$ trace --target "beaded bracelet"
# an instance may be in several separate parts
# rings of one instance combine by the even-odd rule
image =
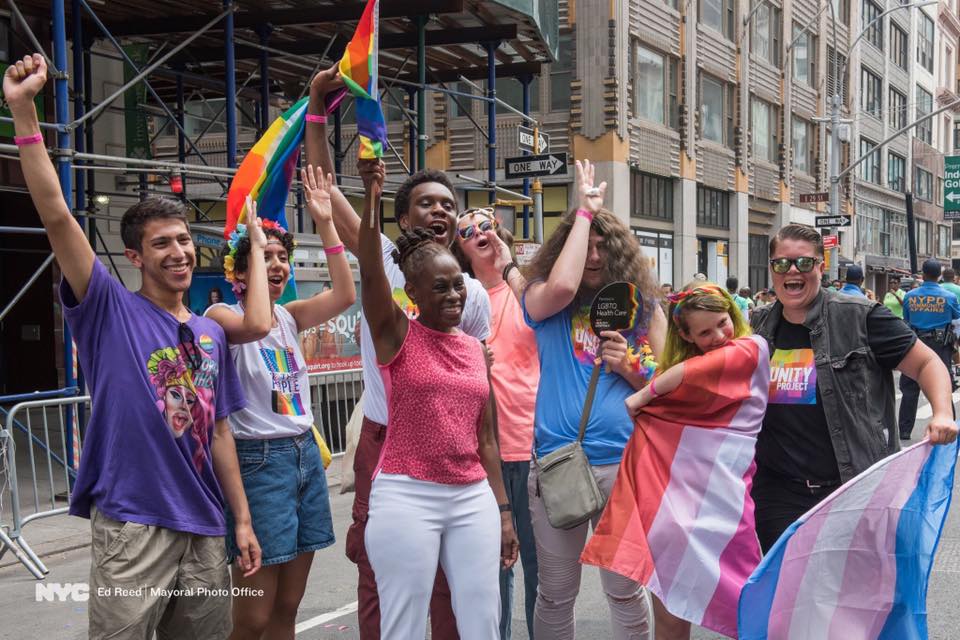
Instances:
[[[328,256],[339,254],[344,252],[344,244],[339,244],[328,248],[324,248],[325,255]]]
[[[306,116],[306,122],[314,123],[319,124],[327,124],[327,116],[319,114],[311,114],[307,113]]]
[[[15,136],[14,139],[15,144],[19,147],[28,145],[42,143],[44,138],[40,132],[27,136]]]

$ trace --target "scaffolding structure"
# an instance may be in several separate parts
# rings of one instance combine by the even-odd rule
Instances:
[[[56,134],[55,146],[51,150],[62,190],[96,253],[113,261],[98,220],[117,219],[98,214],[93,201],[98,173],[136,176],[140,199],[152,193],[150,182],[180,183],[178,196],[195,211],[196,222],[206,222],[213,206],[224,200],[239,157],[238,97],[249,98],[257,108],[243,115],[256,126],[257,137],[270,125],[270,106],[282,107],[305,94],[311,76],[338,60],[365,2],[336,0],[244,3],[233,0],[202,0],[189,5],[171,0],[130,0],[91,7],[92,0],[6,0],[15,32],[25,43],[22,48],[40,52],[47,60],[53,82],[54,118],[40,127]],[[557,4],[548,0],[381,0],[380,72],[382,100],[398,110],[406,123],[406,150],[389,143],[388,153],[410,174],[427,165],[427,92],[439,92],[460,106],[465,99],[486,104],[487,126],[470,119],[486,139],[488,176],[478,188],[487,190],[492,203],[498,192],[521,198],[530,196],[529,182],[525,180],[522,195],[496,185],[497,105],[538,126],[530,114],[530,84],[543,65],[557,58]],[[93,153],[96,123],[120,98],[137,89],[145,89],[149,102],[137,106],[164,121],[158,130],[171,126],[176,130],[177,159],[151,159]],[[123,63],[127,80],[98,104],[93,102],[95,56]],[[343,162],[356,137],[344,143],[343,120],[353,103],[348,101],[333,113],[332,142],[337,179],[343,191],[359,193],[359,187],[344,184]],[[207,95],[223,95],[223,104],[194,137],[186,130],[188,88],[205,103]],[[222,165],[206,157],[199,142],[225,116],[225,158]],[[68,326],[63,325],[64,388],[83,387]],[[519,111],[496,96],[497,78],[516,77],[523,87],[523,109]],[[1,302],[0,321],[53,262],[51,253],[11,300]],[[26,17],[49,21],[51,51],[45,51]],[[302,191],[296,186],[292,225],[299,234],[304,231]],[[203,194],[196,199],[213,204],[204,207],[190,197],[201,182],[220,187],[220,195]],[[152,57],[145,62],[134,61],[123,43],[144,45]],[[44,231],[37,227],[0,226],[0,233],[40,235]],[[18,159],[18,148],[12,144],[0,144],[0,159]],[[447,83],[468,82],[479,94],[454,90]],[[529,237],[529,208],[523,207],[523,237]],[[111,52],[94,49],[97,42],[110,44]],[[255,39],[238,34],[238,30],[255,33]],[[471,80],[484,80],[485,88],[473,84]],[[406,93],[406,105],[395,93]]]

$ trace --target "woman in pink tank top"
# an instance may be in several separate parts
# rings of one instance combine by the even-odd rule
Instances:
[[[393,256],[407,280],[403,289],[418,311],[413,321],[395,303],[384,269],[377,212],[385,173],[380,161],[360,161],[359,169],[367,191],[358,240],[363,311],[369,325],[386,392],[389,417],[385,443],[373,481],[365,538],[366,551],[376,576],[383,639],[424,637],[430,599],[439,563],[446,576],[461,640],[499,638],[499,567],[509,567],[517,560],[518,546],[501,474],[489,378],[482,343],[458,329],[467,294],[460,266],[448,249],[432,241],[434,232],[419,227],[400,236]],[[433,202],[438,219],[449,216],[442,199]]]

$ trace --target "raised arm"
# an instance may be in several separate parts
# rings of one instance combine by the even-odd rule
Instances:
[[[358,249],[358,238],[360,219],[342,192],[334,185],[330,191],[333,215],[333,222],[340,239],[349,251],[356,254]],[[308,165],[313,165],[324,175],[335,175],[335,164],[327,139],[327,126],[325,122],[308,122],[306,123],[305,140],[306,160]],[[310,83],[308,110],[308,114],[327,117],[325,98],[329,92],[342,86],[337,64],[330,68],[317,73]]]
[[[35,142],[19,144],[20,163],[33,203],[40,217],[61,270],[78,302],[86,293],[96,257],[85,236],[64,198],[55,169],[48,156],[42,137]],[[47,78],[47,64],[40,54],[32,54],[8,67],[3,80],[3,91],[14,121],[15,134],[19,139],[42,135],[33,99],[42,91]]]
[[[332,173],[324,176],[323,172],[309,165],[300,172],[307,200],[307,207],[315,223],[325,249],[332,288],[308,299],[289,302],[285,307],[296,320],[298,331],[302,331],[325,322],[350,307],[356,301],[356,290],[350,267],[332,219],[331,191],[334,183]]]
[[[251,245],[246,274],[246,290],[244,298],[244,312],[241,316],[224,305],[213,306],[205,314],[222,326],[229,343],[234,344],[242,344],[262,339],[270,332],[272,325],[272,304],[270,300],[264,254],[267,240],[262,228],[262,223],[256,212],[256,202],[248,196],[246,200],[246,209],[248,213],[247,231]]]
[[[363,312],[371,332],[378,362],[386,364],[391,361],[398,351],[407,333],[409,320],[392,298],[390,286],[384,268],[378,211],[385,171],[383,163],[378,160],[361,160],[357,165],[365,186],[364,211],[359,230],[359,246],[357,254],[360,265],[361,287],[361,297]]]
[[[588,218],[578,213],[574,218],[573,226],[547,280],[532,283],[526,288],[526,311],[534,321],[541,321],[554,315],[569,305],[573,300],[579,288],[587,257],[591,222]],[[602,208],[606,182],[601,183],[598,188],[594,188],[595,169],[589,160],[575,162],[579,196],[579,207],[594,215]]]

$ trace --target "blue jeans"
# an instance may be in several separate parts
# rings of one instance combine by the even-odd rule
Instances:
[[[518,462],[502,462],[502,474],[507,497],[512,507],[513,521],[519,541],[520,561],[522,565],[525,591],[525,614],[529,638],[533,638],[533,623],[538,583],[538,572],[535,541],[531,520],[527,485],[531,461],[520,461]],[[501,610],[500,634],[501,640],[510,640],[511,631],[514,575],[512,566],[509,570],[500,570],[500,588]]]

